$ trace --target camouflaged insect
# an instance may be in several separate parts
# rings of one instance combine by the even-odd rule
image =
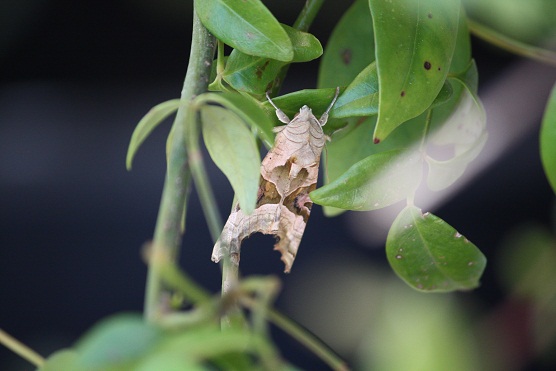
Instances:
[[[276,136],[274,145],[262,161],[261,168],[261,175],[256,207],[252,213],[246,216],[237,203],[227,221],[220,236],[213,249],[212,260],[217,263],[227,254],[235,265],[239,265],[241,244],[244,239],[257,232],[273,235],[278,239],[274,249],[281,253],[281,259],[285,265],[284,273],[289,273],[296,256],[301,239],[313,204],[308,194],[316,188],[321,153],[328,138],[321,129],[327,122],[329,112],[338,97],[339,89],[336,89],[335,97],[320,119],[316,118],[309,107],[304,105],[292,120],[275,105],[267,94],[270,104],[275,108],[278,119],[287,125],[275,127]]]

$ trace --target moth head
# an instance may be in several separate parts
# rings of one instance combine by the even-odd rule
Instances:
[[[295,114],[294,119],[303,120],[301,121],[306,121],[308,120],[313,116],[311,108],[310,108],[306,105],[305,105],[301,107],[299,111]]]

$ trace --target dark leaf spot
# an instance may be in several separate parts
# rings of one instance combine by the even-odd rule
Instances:
[[[349,49],[344,49],[341,53],[341,58],[344,64],[349,65],[351,61],[352,57],[352,51]]]
[[[432,19],[433,17],[432,13],[428,13],[428,15],[427,15],[429,19]]]
[[[440,71],[441,69],[441,67],[438,67],[437,70]]]
[[[256,69],[255,73],[256,73],[258,79],[261,79],[264,72],[267,66],[269,65],[270,61],[271,60],[266,60],[264,64],[262,66],[258,66]]]
[[[401,91],[400,96],[403,97],[405,96],[405,91]]]
[[[424,63],[424,67],[426,70],[430,70],[431,68],[431,63],[429,61],[425,61]]]
[[[380,139],[378,138],[374,138],[373,143],[375,144],[379,144],[380,143]]]
[[[265,91],[272,91],[273,88],[276,82],[274,81],[272,81],[268,83],[265,89]]]

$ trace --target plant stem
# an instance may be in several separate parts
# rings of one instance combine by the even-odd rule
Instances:
[[[305,2],[304,7],[296,20],[293,25],[295,29],[306,32],[309,28],[317,14],[324,2],[324,0],[309,0]]]
[[[325,0],[307,0],[303,8],[293,25],[295,29],[306,32],[314,20]],[[278,83],[272,87],[271,96],[275,96],[279,91],[289,68],[290,64],[286,64],[280,71],[276,79]]]
[[[187,132],[187,149],[191,168],[195,184],[208,225],[213,243],[215,243],[219,237],[222,230],[222,220],[220,216],[211,186],[206,173],[202,156],[199,144],[199,126],[196,119],[198,107],[204,103],[197,100],[190,108]],[[232,263],[229,256],[225,256],[222,263],[222,278],[221,295],[225,295],[238,283],[238,267]],[[222,321],[223,327],[228,327],[231,322],[231,316],[239,315],[240,311],[237,305],[233,305],[237,308],[229,311],[229,314],[223,316]]]
[[[239,266],[232,262],[230,255],[226,255],[222,261],[222,271],[221,290],[221,294],[223,297],[227,295],[236,288],[239,282]],[[243,327],[245,324],[245,317],[238,304],[237,299],[233,299],[233,301],[229,306],[228,310],[221,318],[221,329],[230,329],[236,327]]]
[[[470,19],[467,19],[467,23],[470,30],[474,35],[496,46],[515,54],[523,56],[545,63],[549,65],[556,66],[556,53],[546,49],[535,47],[506,36],[481,24]]]
[[[424,154],[426,150],[425,146],[426,144],[427,137],[429,133],[432,119],[433,109],[429,109],[427,112],[427,115],[425,120],[425,124],[423,130],[423,132],[420,145],[419,147],[419,151]]]
[[[194,11],[192,39],[189,63],[180,99],[182,104],[178,110],[173,125],[174,132],[168,160],[168,167],[152,245],[152,255],[167,255],[173,259],[177,256],[182,237],[181,230],[181,220],[185,206],[185,202],[188,184],[184,184],[184,180],[188,178],[189,168],[185,145],[186,113],[189,101],[197,95],[206,91],[215,47],[215,38],[204,28]],[[156,321],[161,312],[163,288],[158,264],[149,264],[146,291],[144,314],[146,320],[151,322]]]
[[[325,345],[322,342],[322,341],[290,319],[289,318],[274,310],[269,310],[268,314],[269,320],[282,329],[297,340],[325,362],[334,370],[349,370],[349,368],[343,360],[339,357]]]
[[[199,196],[213,243],[218,239],[222,229],[222,224],[214,196],[205,168],[201,150],[199,144],[199,123],[197,120],[197,116],[199,108],[196,104],[189,106],[188,115],[187,126],[186,130],[187,152],[194,181],[196,190]]]
[[[40,355],[36,352],[25,345],[1,329],[0,330],[0,344],[4,345],[9,349],[31,363],[37,367],[41,367],[45,363],[45,359]]]
[[[225,67],[224,44],[222,41],[218,40],[217,43],[218,47],[217,48],[217,68],[216,70],[217,76],[223,74]]]
[[[222,230],[222,220],[218,210],[214,195],[206,172],[202,155],[199,143],[199,124],[197,120],[199,108],[205,103],[201,97],[193,102],[190,106],[188,112],[188,124],[186,129],[187,149],[191,169],[197,192],[199,196],[204,214],[207,221],[213,243],[215,243],[219,237]],[[229,256],[225,256],[222,262],[222,274],[221,295],[226,295],[231,289],[237,285],[239,272],[237,266],[231,260]],[[235,302],[226,314],[222,316],[221,324],[223,328],[231,328],[233,323],[243,323],[243,315]]]
[[[274,323],[278,327],[298,341],[317,356],[324,362],[329,365],[332,369],[342,371],[349,370],[349,368],[344,361],[325,345],[321,340],[286,316],[274,309],[270,308],[265,314],[270,322]],[[243,297],[242,302],[244,305],[252,310],[256,308],[257,304],[255,300],[251,298]]]

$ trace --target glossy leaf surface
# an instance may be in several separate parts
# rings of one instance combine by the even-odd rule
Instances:
[[[486,265],[486,259],[479,249],[449,225],[441,219],[429,213],[422,214],[421,210],[413,206],[407,206],[397,217],[390,229],[386,243],[386,251],[388,260],[396,274],[412,287],[420,291],[437,292],[474,289],[479,285],[479,280]]]
[[[221,41],[246,54],[263,57],[287,62],[293,59],[293,50],[290,38],[269,10],[258,0],[246,0],[242,1],[232,0],[194,0],[195,9],[204,26]]]
[[[133,132],[128,149],[126,160],[126,166],[128,170],[131,170],[134,156],[141,145],[154,129],[166,118],[177,110],[180,104],[180,99],[174,99],[159,104],[152,108],[140,121]]]
[[[271,59],[254,56],[243,53],[237,50],[233,50],[228,59],[226,65],[222,78],[236,90],[253,94],[261,95],[272,88],[275,82],[276,77],[281,69],[286,63]]]
[[[544,115],[540,133],[540,148],[541,158],[544,170],[552,189],[556,192],[556,85],[555,85],[550,96]]]
[[[291,119],[297,114],[303,105],[309,106],[312,110],[313,114],[318,118],[323,114],[333,100],[336,89],[329,88],[327,89],[306,89],[273,98],[273,102]],[[267,100],[262,105],[268,117],[273,120],[276,126],[284,125],[276,117],[274,108]],[[340,122],[329,117],[329,120],[323,128],[324,132],[328,134],[335,130]]]
[[[373,62],[357,75],[338,99],[331,112],[331,116],[335,118],[340,118],[377,115],[379,107],[379,92],[378,77],[376,67],[376,63]],[[452,95],[453,91],[451,84],[447,80],[431,105],[434,107],[443,104],[449,100]]]
[[[376,59],[380,90],[378,120],[374,135],[377,140],[382,141],[400,124],[424,112],[433,102],[443,85],[449,70],[457,36],[460,5],[459,0],[403,0],[395,1],[369,0],[374,25],[376,48]]]
[[[210,155],[214,162],[227,177],[233,188],[242,209],[248,214],[252,212],[255,206],[260,174],[260,159],[258,150],[253,136],[240,118],[234,113],[222,107],[207,105],[201,108],[202,131],[205,144]]]
[[[342,175],[356,163],[364,159],[369,156],[383,152],[394,150],[407,150],[411,148],[416,149],[421,140],[425,122],[425,114],[424,114],[403,124],[385,140],[377,144],[372,144],[374,128],[376,123],[376,116],[365,119],[361,118],[355,123],[355,127],[343,129],[334,135],[332,142],[327,145],[327,159],[325,169],[325,184],[333,182]],[[333,216],[339,214],[343,210],[324,205],[324,213],[328,216]],[[418,178],[414,182],[419,182],[422,174],[418,174]]]
[[[237,90],[257,94],[263,94],[272,89],[279,72],[287,63],[278,60],[249,55],[238,50],[233,50],[226,62],[226,66],[222,76],[225,81]],[[286,25],[281,25],[291,39],[293,47],[293,58],[291,62],[306,62],[317,58],[322,55],[322,47],[319,41],[312,35],[308,33],[296,30]]]
[[[361,118],[351,127],[344,128],[334,135],[331,142],[327,144],[325,154],[325,159],[321,161],[324,174],[324,184],[326,185],[335,180],[343,174],[352,166],[359,161],[375,153],[381,152],[384,148],[383,142],[379,145],[372,145],[372,136],[377,116],[368,118]],[[323,205],[323,211],[325,215],[330,217],[338,215],[347,210]]]
[[[404,199],[414,192],[420,181],[422,172],[420,155],[415,152],[407,152],[399,150],[393,150],[374,154],[356,163],[337,179],[309,194],[314,203],[349,210],[376,210],[390,205]]]
[[[460,17],[458,25],[458,29],[455,48],[450,67],[449,74],[452,75],[457,75],[469,70],[469,68],[471,61],[471,46],[469,32],[467,26],[467,21],[465,13],[462,8],[460,12]],[[464,88],[461,84],[451,84],[452,89],[452,93],[449,101],[444,104],[434,107],[431,127],[431,131],[433,131],[444,123],[452,114],[459,102]],[[474,94],[477,93],[468,81],[468,85]]]
[[[331,111],[331,115],[336,118],[341,118],[359,116],[365,116],[376,115],[378,112],[378,77],[375,63],[372,63],[362,70],[348,86],[338,99]]]
[[[290,63],[307,62],[319,58],[323,53],[323,49],[319,40],[312,34],[295,29],[285,24],[280,24],[286,32],[292,44],[293,50],[293,57]]]
[[[258,135],[263,141],[267,147],[271,147],[274,141],[273,125],[265,111],[259,103],[252,98],[238,93],[224,92],[226,93],[205,93],[197,98],[197,102],[208,103],[216,103],[228,109],[237,115],[253,128],[255,129]]]
[[[336,26],[326,46],[320,67],[317,87],[322,88],[330,88],[338,86],[348,86],[356,76],[375,59],[374,54],[374,38],[372,20],[367,0],[357,0],[346,12]]]

